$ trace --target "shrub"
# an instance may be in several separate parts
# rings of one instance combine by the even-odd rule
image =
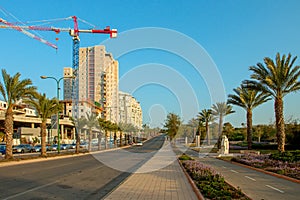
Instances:
[[[226,183],[223,176],[211,168],[199,162],[190,160],[186,160],[182,162],[182,163],[188,173],[195,182],[200,191],[204,196],[205,197],[211,199],[248,199],[241,191],[238,187],[238,190],[231,186]]]
[[[279,152],[271,154],[270,157],[270,159],[279,160],[285,162],[295,162],[300,161],[300,150],[296,150],[296,151]]]
[[[232,160],[233,161],[248,165],[254,167],[263,169],[267,171],[269,171],[287,176],[300,180],[300,158],[299,160],[300,154],[300,150],[296,150],[298,151],[293,151],[281,153],[274,153],[270,155],[265,154],[263,155],[246,154],[240,158],[235,156]]]
[[[193,160],[191,157],[185,154],[182,154],[179,158],[179,160]]]

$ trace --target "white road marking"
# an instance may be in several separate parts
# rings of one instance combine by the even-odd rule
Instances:
[[[281,193],[284,193],[284,191],[278,189],[269,185],[265,185],[268,187]]]
[[[248,176],[244,176],[247,178],[253,181],[257,181],[255,179]]]
[[[227,168],[228,167],[222,166],[223,168]]]
[[[230,171],[236,173],[240,173],[234,170],[230,170]]]
[[[11,199],[15,198],[30,192],[41,189],[42,188],[55,184],[56,183],[60,181],[55,181],[51,183],[50,183],[40,186],[30,189],[29,189],[25,191],[11,196],[4,198],[4,200]]]

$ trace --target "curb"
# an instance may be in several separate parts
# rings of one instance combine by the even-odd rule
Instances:
[[[205,200],[205,199],[199,190],[195,183],[191,178],[187,172],[186,171],[179,159],[177,157],[177,160],[181,168],[189,182],[192,187],[193,191],[194,191],[198,199],[199,200]]]

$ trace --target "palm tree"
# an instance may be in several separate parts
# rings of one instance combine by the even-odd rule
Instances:
[[[89,140],[88,151],[89,151],[93,150],[91,149],[92,141],[92,134],[93,128],[94,128],[98,129],[99,127],[98,116],[94,113],[88,114],[90,113],[86,113],[86,125],[89,131],[88,136],[89,134]]]
[[[227,104],[226,102],[217,102],[216,104],[212,105],[212,113],[214,116],[219,118],[219,123],[218,136],[220,137],[222,134],[223,122],[223,118],[227,115],[234,113],[235,111],[232,110],[232,106]]]
[[[80,143],[80,137],[82,129],[86,126],[87,122],[86,118],[82,116],[80,117],[82,118],[76,119],[71,118],[72,121],[75,127],[76,135],[75,133],[76,137],[76,144],[75,153],[79,153]]]
[[[175,137],[178,131],[181,124],[181,120],[179,116],[173,113],[169,113],[167,116],[167,118],[165,122],[164,126],[167,130],[167,134],[168,134],[171,140]]]
[[[0,92],[7,104],[7,108],[5,113],[4,130],[4,131],[6,135],[6,154],[4,158],[9,159],[13,158],[12,148],[13,120],[13,108],[17,103],[18,100],[24,99],[29,97],[36,92],[36,87],[32,86],[32,82],[30,79],[26,79],[20,80],[21,73],[17,73],[13,76],[11,76],[7,73],[5,69],[2,69],[2,74],[3,82],[4,83],[0,82]]]
[[[119,127],[116,123],[112,123],[111,130],[112,131],[114,132],[114,146],[117,147],[117,132],[119,131]]]
[[[214,115],[212,115],[212,110],[210,109],[204,109],[199,113],[198,118],[198,119],[204,122],[205,122],[205,127],[207,140],[207,144],[210,145],[209,127],[209,123],[215,120]]]
[[[274,104],[276,125],[277,135],[278,149],[281,153],[285,151],[285,125],[283,111],[283,100],[284,96],[292,92],[300,91],[300,82],[298,81],[300,74],[300,66],[293,66],[297,58],[297,57],[292,58],[290,53],[287,57],[284,55],[281,57],[279,53],[276,54],[275,63],[271,58],[267,57],[264,58],[265,67],[262,63],[258,63],[256,66],[252,66],[248,69],[254,73],[250,77],[255,80],[247,80],[243,82],[252,88],[263,92],[271,96],[274,100]]]
[[[270,100],[269,95],[250,88],[245,85],[242,84],[241,86],[232,90],[236,93],[234,94],[229,94],[228,97],[228,103],[231,104],[236,105],[246,110],[247,114],[246,116],[247,118],[247,135],[248,149],[252,149],[252,113],[253,109],[269,100]]]
[[[105,149],[109,148],[108,147],[108,143],[107,141],[108,135],[108,131],[110,131],[111,127],[111,122],[103,119],[101,117],[100,119],[99,117],[98,122],[100,126],[105,132]]]
[[[193,118],[189,120],[188,125],[188,126],[193,128],[192,137],[193,139],[196,135],[197,130],[199,130],[200,129],[199,124],[199,119]]]
[[[218,138],[218,147],[220,150],[221,140],[223,125],[223,118],[227,115],[234,113],[235,111],[232,110],[232,106],[228,104],[225,102],[217,102],[216,104],[212,105],[212,113],[215,117],[219,118]]]
[[[46,156],[46,134],[47,124],[46,126],[47,119],[51,117],[52,115],[57,113],[61,108],[59,104],[59,102],[56,98],[50,99],[47,98],[45,94],[42,94],[36,93],[33,97],[28,100],[24,101],[30,104],[34,107],[38,114],[41,119],[41,123],[40,125],[41,131],[40,129],[41,143],[41,156]]]

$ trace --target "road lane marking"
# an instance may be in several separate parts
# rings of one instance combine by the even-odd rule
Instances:
[[[228,167],[223,166],[222,167],[226,169]]]
[[[230,170],[230,171],[236,173],[240,173],[234,170]]]
[[[42,188],[52,185],[60,181],[56,181],[40,186],[30,189],[29,189],[23,192],[19,193],[18,193],[14,195],[4,198],[4,200],[11,199],[15,198],[30,192],[41,189]]]
[[[244,176],[247,178],[253,181],[257,181],[255,179],[248,176]]]
[[[269,185],[265,185],[268,187],[281,193],[283,193],[285,192],[281,190],[276,188]]]

